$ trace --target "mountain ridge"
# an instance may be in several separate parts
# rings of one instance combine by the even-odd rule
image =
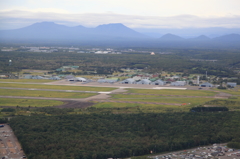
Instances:
[[[225,46],[230,47],[234,46],[240,47],[240,34],[229,34],[221,36],[214,38],[210,38],[204,35],[199,36],[194,38],[189,38],[187,39],[177,35],[170,33],[165,34],[158,38],[154,38],[144,34],[142,34],[120,23],[113,23],[100,25],[94,28],[88,28],[81,25],[71,27],[59,24],[52,22],[40,22],[18,29],[8,30],[4,30],[0,31],[0,42],[19,42],[23,41],[26,43],[40,42],[47,43],[45,42],[52,43],[50,42],[59,43],[57,42],[66,43],[83,43],[89,45],[93,44],[106,45],[113,45],[111,44],[122,46],[126,45],[137,46],[150,46],[157,47],[155,46],[176,47],[192,47],[190,46],[199,47],[197,46],[204,47],[212,47],[210,46],[219,47]]]

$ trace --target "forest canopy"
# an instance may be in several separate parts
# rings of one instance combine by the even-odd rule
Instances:
[[[205,145],[214,143],[227,142],[240,137],[240,112],[232,112],[210,113],[205,112],[203,113],[185,113],[141,114],[123,114],[119,115],[113,114],[100,115],[102,114],[47,116],[38,115],[32,116],[21,116],[12,118],[10,123],[23,148],[29,159],[43,159],[47,158],[56,159],[93,159],[118,158],[142,155],[149,154],[151,150],[154,153],[176,150],[185,149],[201,145]]]

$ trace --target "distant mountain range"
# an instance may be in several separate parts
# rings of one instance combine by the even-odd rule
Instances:
[[[133,30],[119,23],[111,24],[99,25],[98,27],[94,28],[87,28],[83,26],[70,27],[53,23],[54,22],[42,22],[40,23],[36,23],[31,25],[27,27],[22,28],[13,30],[0,31],[0,39],[25,40],[57,40],[61,41],[70,40],[101,40],[124,39],[142,39],[149,38],[148,36],[144,35]]]
[[[152,37],[160,38],[161,36],[166,34],[169,33],[185,38],[194,38],[200,35],[204,35],[210,38],[220,37],[221,36],[230,34],[234,33],[236,34],[240,34],[240,27],[238,28],[228,28],[216,27],[213,27],[209,28],[154,28],[134,28],[134,30],[141,33],[149,36]]]
[[[168,33],[168,34],[163,35],[160,39],[159,37],[159,40],[164,41],[181,41],[185,39],[179,36]]]
[[[204,35],[201,35],[195,38],[190,38],[186,39],[176,35],[168,33],[164,35],[159,38],[155,38],[145,35],[127,27],[120,23],[108,24],[100,25],[95,28],[88,28],[81,26],[70,27],[62,25],[56,24],[53,22],[42,22],[40,23],[36,23],[26,27],[18,29],[10,30],[4,30],[0,31],[0,42],[3,43],[19,42],[28,43],[28,42],[32,43],[36,42],[45,43],[63,43],[86,44],[103,45],[140,46],[152,46],[157,47],[160,43],[162,47],[189,47],[193,46],[200,47],[207,47],[212,46],[216,47],[220,46],[233,47],[240,47],[240,34],[231,34],[218,37],[212,39]]]

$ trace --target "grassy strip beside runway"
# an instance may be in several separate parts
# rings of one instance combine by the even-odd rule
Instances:
[[[95,87],[79,86],[69,86],[53,85],[36,84],[25,84],[9,83],[0,83],[0,87],[6,87],[23,88],[28,88],[32,89],[30,88],[37,89],[48,89],[65,90],[69,90],[86,91],[100,91],[98,92],[103,91],[101,92],[106,91],[111,91],[116,89],[117,88],[101,87]]]
[[[213,96],[217,94],[218,93],[213,91],[197,90],[174,90],[170,89],[172,90],[164,89],[157,90],[143,89],[126,89],[129,91],[125,93],[131,93],[148,94],[154,94],[169,95],[173,95],[190,96]]]
[[[0,82],[21,82],[26,83],[24,82],[29,83],[42,83],[53,82],[53,80],[41,79],[0,79]]]
[[[32,107],[38,107],[55,106],[62,105],[63,103],[62,101],[46,100],[30,99],[18,99],[4,98],[0,98],[0,106],[12,106],[27,107],[31,106]]]
[[[116,114],[121,113],[156,113],[175,112],[188,112],[191,107],[186,105],[184,106],[166,105],[147,104],[131,103],[116,103],[108,102],[104,102],[102,103],[98,103],[93,106],[91,106],[95,108],[99,111],[103,111],[104,112],[108,111]]]
[[[98,94],[96,93],[87,93],[69,92],[45,91],[27,90],[20,90],[4,89],[0,89],[0,95],[3,96],[19,96],[36,97],[40,97],[57,98],[85,98],[90,97]]]
[[[240,96],[240,92],[239,85],[237,88],[224,90],[224,89],[221,90],[217,89],[213,89],[216,91],[220,91],[221,92],[230,94]]]
[[[179,97],[181,98],[170,97],[166,97],[150,98],[131,98],[131,96],[127,97],[129,98],[125,98],[113,99],[116,101],[129,101],[144,102],[148,102],[165,103],[172,103],[183,104],[185,103],[187,105],[191,105],[193,106],[203,104],[208,101],[214,100],[214,98],[187,98]]]

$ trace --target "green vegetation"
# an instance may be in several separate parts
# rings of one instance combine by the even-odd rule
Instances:
[[[45,100],[29,99],[20,99],[4,98],[0,98],[0,106],[12,106],[27,107],[31,106],[32,107],[39,107],[54,106],[61,105],[64,103],[60,101],[49,100]]]
[[[215,112],[224,111],[228,111],[229,109],[225,107],[195,107],[193,108],[189,111],[194,112]]]
[[[233,95],[237,95],[240,96],[240,89],[238,88],[236,88],[234,89],[220,90],[221,92],[228,93]]]
[[[96,103],[91,107],[83,109],[75,108],[68,108],[60,109],[49,107],[64,104],[60,101],[25,99],[14,99],[0,98],[0,106],[14,106],[10,108],[1,108],[0,117],[12,117],[10,124],[22,145],[24,151],[29,159],[42,159],[46,158],[57,159],[97,159],[130,157],[140,155],[148,155],[152,150],[154,154],[169,151],[191,148],[195,146],[231,141],[228,145],[235,148],[239,147],[240,129],[240,107],[239,88],[225,90],[213,89],[208,91],[200,90],[162,90],[128,89],[128,94],[112,94],[111,102]],[[223,84],[230,81],[240,83],[240,75],[236,73],[240,67],[240,57],[239,50],[228,50],[166,49],[150,48],[155,52],[169,52],[173,54],[157,54],[153,56],[137,52],[118,55],[106,55],[67,53],[60,52],[48,54],[24,52],[0,52],[0,73],[12,72],[23,73],[23,69],[45,70],[44,74],[56,74],[55,69],[68,65],[75,65],[80,66],[78,70],[61,72],[64,74],[83,75],[93,76],[98,75],[108,75],[123,73],[122,68],[139,69],[146,73],[160,73],[158,77],[171,76],[177,73],[183,75],[185,80],[193,80],[189,75],[204,75],[207,71],[209,79],[213,84]],[[0,87],[6,87],[36,89],[74,90],[83,91],[111,91],[117,88],[47,85],[41,83],[52,82],[51,80],[7,79],[0,79]],[[95,95],[91,93],[83,93],[48,91],[0,89],[0,95],[63,98],[84,98]],[[229,112],[189,112],[191,108],[197,106],[212,109],[219,107],[226,107]],[[216,99],[212,97],[221,92],[236,95],[226,99]],[[125,72],[119,79],[124,79],[132,76],[131,72]],[[150,51],[146,48],[137,48],[134,50]],[[13,60],[12,66],[8,65],[8,59]],[[224,80],[219,77],[237,77]],[[23,84],[2,82],[22,82]],[[200,79],[207,80],[205,76],[201,76]],[[5,119],[0,119],[0,122],[5,122]],[[151,102],[168,104],[154,104]],[[29,83],[38,83],[40,84],[27,84]],[[212,62],[207,60],[217,60]]]
[[[240,111],[240,99],[236,98],[237,99],[227,99],[225,100],[221,99],[217,99],[206,102],[205,105],[210,106],[223,106],[228,108],[232,111]]]
[[[236,138],[238,139],[233,139],[232,141],[227,144],[227,146],[231,148],[240,149],[240,138]]]
[[[190,96],[213,96],[218,93],[212,91],[196,90],[172,90],[164,89],[158,90],[142,89],[128,89],[128,93],[132,93],[147,94],[154,94],[158,95],[157,94],[165,96],[163,95],[173,95]]]
[[[150,150],[156,153],[190,148],[196,146],[223,142],[227,142],[240,137],[240,112],[235,112],[206,113],[169,113],[129,114],[103,114],[75,115],[55,115],[47,116],[41,115],[21,116],[10,119],[10,124],[19,140],[22,145],[24,151],[29,159],[41,159],[45,158],[58,159],[74,158],[85,159],[93,159],[120,158],[127,157],[150,154]],[[52,114],[55,110],[51,108]],[[70,113],[70,109],[65,111]],[[64,112],[63,109],[58,113]]]
[[[150,105],[155,105],[151,103],[156,103],[155,107],[150,107],[151,108],[153,112],[157,112],[161,111],[165,112],[166,108],[172,109],[172,111],[187,111],[192,107],[193,107],[197,105],[202,105],[209,101],[211,101],[215,99],[213,98],[205,98],[201,96],[195,97],[193,98],[181,96],[178,97],[174,96],[168,96],[166,95],[174,94],[178,94],[182,91],[184,92],[185,90],[181,90],[179,93],[179,90],[175,91],[176,90],[169,90],[161,92],[162,93],[166,93],[162,96],[159,96],[162,94],[156,95],[160,92],[155,92],[155,90],[144,90],[138,90],[136,89],[132,91],[136,91],[136,92],[140,91],[141,93],[144,92],[150,93],[145,95],[125,94],[111,94],[113,103],[115,100],[116,104],[103,104],[101,103],[97,104],[97,107],[114,107],[112,108],[119,107],[123,107],[124,104],[127,108],[129,105],[129,103],[126,103],[117,104],[117,102],[124,102],[122,101],[129,102],[138,102],[143,105],[143,107],[149,108],[149,104]],[[203,92],[199,91],[200,96],[201,95],[205,94],[206,96],[209,92],[212,93],[216,93],[214,92],[207,91]],[[188,91],[188,90],[184,93],[193,93],[197,95],[197,91]],[[162,105],[161,104],[161,103],[165,103],[168,105],[163,105],[161,106],[156,108],[156,106]],[[148,94],[153,93],[154,91],[155,95],[150,95]],[[179,106],[174,105],[174,104],[178,104]],[[171,103],[173,104],[171,107]],[[137,105],[139,104],[135,104],[133,105]],[[120,105],[122,106],[118,106],[119,105]]]
[[[146,104],[132,103],[120,103],[102,102],[104,103],[99,103],[95,104],[92,108],[98,108],[96,109],[92,109],[90,110],[92,111],[88,110],[92,113],[107,112],[115,114],[119,114],[124,113],[128,114],[135,113],[159,113],[178,112],[188,112],[191,107],[191,106],[186,105],[186,106],[167,105]]]
[[[95,87],[79,86],[72,86],[56,85],[52,85],[36,84],[24,84],[8,83],[0,83],[0,87],[6,87],[23,88],[27,88],[44,89],[48,89],[65,90],[70,90],[87,91],[111,91],[117,88],[101,87]]]
[[[116,99],[116,101],[128,101],[145,102],[149,102],[166,103],[172,103],[181,104],[179,105],[186,103],[188,105],[195,105],[204,104],[202,103],[215,99],[213,98],[180,98],[182,97],[178,98],[165,97],[159,98],[150,98],[138,99],[140,98],[131,99],[131,95],[128,99]]]
[[[53,80],[39,79],[0,79],[0,82],[15,82],[30,83],[44,83],[53,82]]]
[[[205,74],[206,70],[208,71],[208,75],[215,75],[223,77],[235,76],[234,69],[240,68],[239,60],[240,58],[239,50],[221,50],[187,49],[180,49],[136,48],[136,50],[146,51],[167,52],[171,52],[174,54],[169,54],[163,55],[157,54],[154,56],[149,56],[149,54],[139,53],[130,53],[118,55],[108,55],[86,54],[70,53],[60,52],[48,54],[25,52],[19,52],[15,51],[11,52],[1,52],[0,57],[0,72],[21,72],[22,69],[49,70],[54,70],[61,67],[65,65],[71,65],[73,64],[79,66],[79,70],[75,73],[76,72],[65,72],[65,74],[71,74],[71,73],[80,75],[84,74],[85,75],[95,71],[99,74],[111,74],[115,72],[121,72],[121,68],[135,68],[144,69],[144,71],[152,73],[161,71],[172,72],[181,72],[185,74]],[[13,60],[12,66],[8,67],[8,58]],[[212,62],[206,60],[213,59],[218,61]],[[193,59],[200,59],[200,61],[196,60],[190,60]],[[237,81],[239,84],[239,79]],[[53,73],[54,71],[49,72]]]
[[[45,91],[27,90],[20,90],[4,89],[0,89],[0,95],[3,96],[23,96],[36,97],[40,97],[57,98],[84,98],[92,96],[97,95],[96,93],[85,93],[65,92],[49,91]]]
[[[3,112],[15,112],[15,109],[11,108],[4,108],[0,111]]]

